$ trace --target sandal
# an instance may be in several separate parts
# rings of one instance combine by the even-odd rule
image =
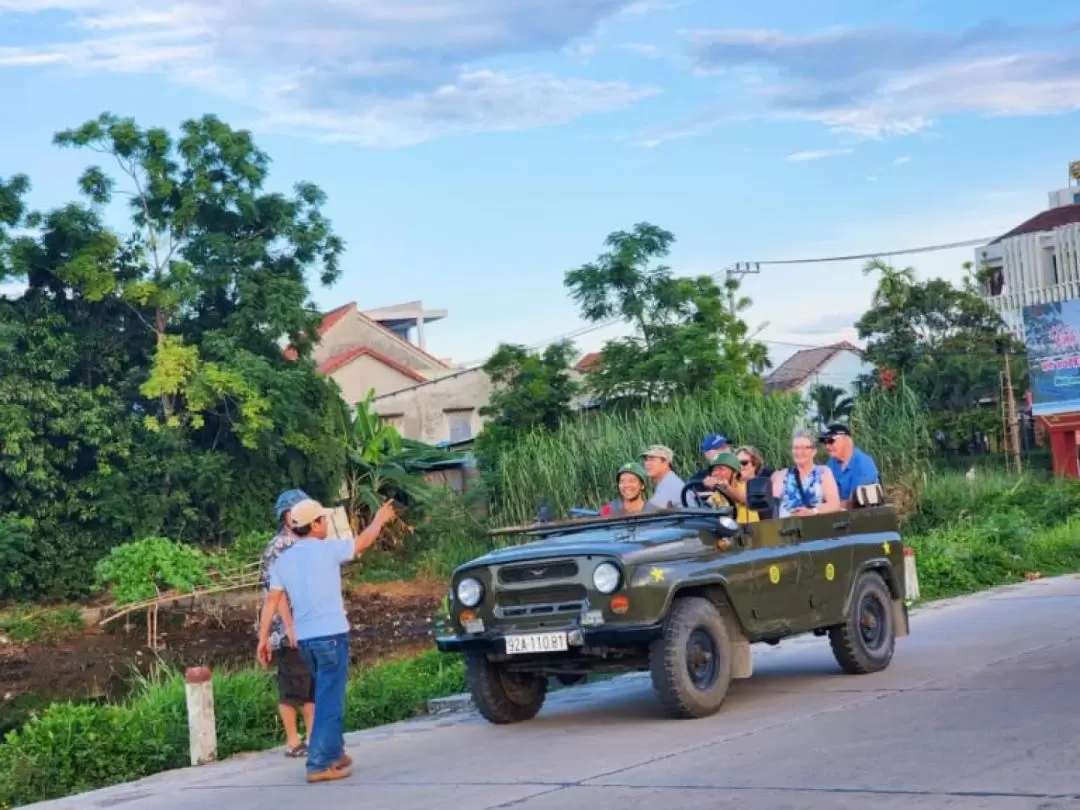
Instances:
[[[304,756],[309,752],[306,743],[300,742],[296,747],[286,747],[284,755],[289,758],[298,758]]]

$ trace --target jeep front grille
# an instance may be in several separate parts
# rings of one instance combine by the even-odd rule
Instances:
[[[557,560],[500,568],[498,575],[499,582],[503,584],[530,584],[553,580],[570,579],[576,577],[578,573],[578,564],[572,560]]]
[[[497,612],[504,617],[532,616],[559,613],[574,613],[581,612],[587,597],[586,589],[582,585],[568,584],[553,586],[499,592]]]

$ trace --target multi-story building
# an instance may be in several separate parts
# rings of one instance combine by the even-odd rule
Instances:
[[[1074,181],[1069,187],[1049,193],[1049,207],[975,251],[975,267],[985,274],[984,293],[987,300],[1002,317],[1008,327],[1019,339],[1024,340],[1023,308],[1030,305],[1056,302],[1080,298],[1080,161],[1069,167]]]

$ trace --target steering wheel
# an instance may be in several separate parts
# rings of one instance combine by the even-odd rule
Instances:
[[[687,493],[693,490],[698,501],[697,506],[701,508],[701,496],[708,498],[714,491],[704,486],[702,481],[692,481],[685,484],[682,489],[680,495],[681,504],[685,508],[691,508],[687,500]]]

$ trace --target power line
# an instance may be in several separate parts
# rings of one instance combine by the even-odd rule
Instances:
[[[765,265],[785,265],[822,263],[880,258],[886,256],[909,255],[982,245],[991,241],[994,236],[949,243],[941,243],[919,247],[859,254],[852,254],[836,256],[777,260],[764,260],[748,262],[739,262],[709,276],[715,280],[724,275],[752,272],[747,268]],[[619,316],[604,321],[583,326],[558,336],[527,347],[528,351],[537,351],[564,340],[570,340],[614,325],[623,321]],[[757,339],[762,344],[800,348],[821,348],[820,344],[803,344]],[[482,366],[487,359],[462,364],[460,368],[474,368]]]
[[[874,252],[870,253],[797,259],[755,261],[747,264],[760,265],[780,265],[822,263],[866,259],[872,259],[886,256],[907,255],[984,245],[996,237],[988,237],[949,243],[944,243],[913,248]]]

